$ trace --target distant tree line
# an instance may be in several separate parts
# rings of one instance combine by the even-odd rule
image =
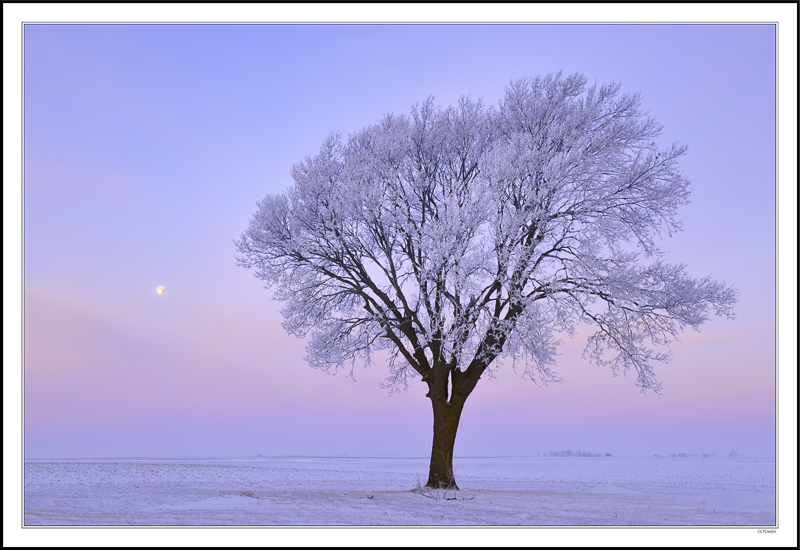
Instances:
[[[577,450],[573,451],[568,449],[561,451],[551,451],[545,456],[556,457],[570,456],[573,457],[599,457],[604,456],[600,453],[593,453],[585,451]],[[608,453],[605,453],[606,456],[612,456]]]
[[[668,456],[673,458],[678,457],[684,458],[689,457],[697,457],[701,456],[705,458],[710,457],[717,457],[722,456],[733,457],[737,457],[738,453],[733,449],[729,453],[720,455],[716,454],[702,453],[702,455],[697,454],[677,453],[673,453],[669,455],[664,455],[654,454],[653,457],[666,457]]]

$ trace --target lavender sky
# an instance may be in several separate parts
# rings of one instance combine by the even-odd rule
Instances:
[[[776,37],[774,25],[29,25],[24,28],[24,447],[25,457],[303,455],[428,456],[433,420],[424,385],[415,379],[407,392],[389,397],[378,385],[388,373],[379,364],[355,371],[357,382],[311,369],[304,361],[303,342],[284,334],[278,306],[253,273],[236,266],[234,244],[263,196],[291,186],[291,164],[315,152],[330,131],[353,132],[389,113],[408,113],[410,106],[432,94],[442,107],[466,93],[495,105],[510,79],[557,72],[586,74],[590,82],[621,81],[625,92],[642,92],[644,105],[665,127],[661,142],[689,145],[682,167],[695,188],[689,205],[682,210],[685,232],[663,242],[668,261],[688,263],[690,273],[727,281],[741,291],[736,321],[715,318],[671,347],[673,360],[656,368],[664,395],[640,394],[632,378],[617,377],[581,358],[585,338],[565,338],[556,370],[567,382],[541,387],[503,367],[495,381],[483,379],[465,407],[456,444],[456,456],[528,455],[567,448],[616,454],[726,453],[775,454]]]

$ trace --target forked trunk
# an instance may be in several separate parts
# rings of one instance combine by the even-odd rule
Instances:
[[[442,402],[432,399],[434,420],[433,425],[433,441],[429,473],[429,477],[426,486],[434,488],[458,489],[454,476],[453,467],[453,454],[456,434],[463,406],[456,405],[446,402]]]

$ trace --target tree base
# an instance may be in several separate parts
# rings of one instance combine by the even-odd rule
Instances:
[[[452,490],[456,491],[460,490],[458,486],[454,483],[450,484],[443,483],[437,484],[433,483],[433,484],[429,482],[425,487],[435,489],[439,489]]]
[[[425,486],[429,488],[436,489],[459,490],[452,473],[452,467],[449,467],[450,473],[447,474],[443,473],[439,473],[432,471],[429,474],[429,478]]]

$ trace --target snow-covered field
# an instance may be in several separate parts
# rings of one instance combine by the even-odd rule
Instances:
[[[239,458],[26,460],[24,478],[24,522],[25,526],[66,525],[179,525],[228,526],[241,525],[330,526],[458,525],[627,526],[660,525],[775,526],[775,461],[770,458],[681,458],[565,457],[455,458],[454,465],[459,492],[414,490],[426,480],[428,458],[245,457]]]

